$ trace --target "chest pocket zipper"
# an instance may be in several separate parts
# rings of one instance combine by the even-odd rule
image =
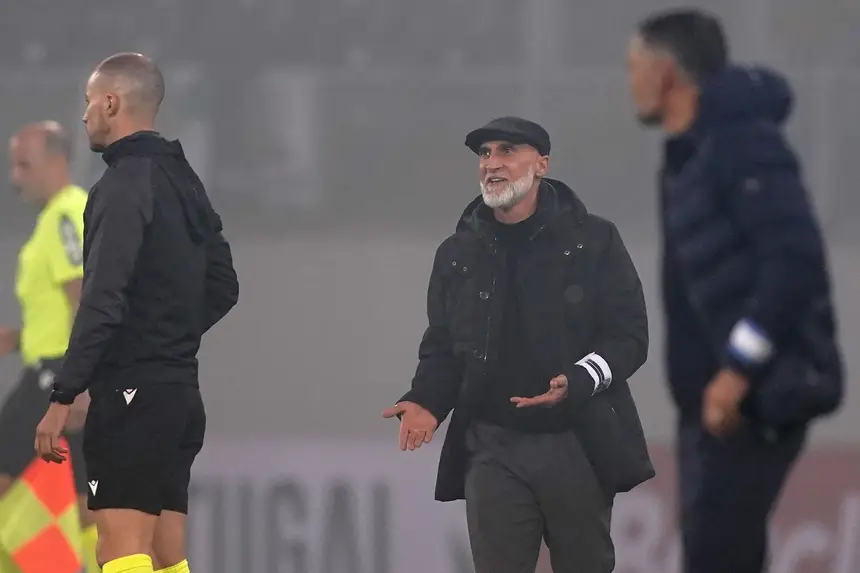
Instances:
[[[576,243],[573,248],[565,249],[562,253],[565,265],[562,276],[562,286],[563,306],[566,310],[575,308],[582,309],[580,304],[584,299],[588,282],[582,274],[590,272],[582,267],[583,261],[581,257],[584,247],[584,243]]]
[[[485,340],[482,360],[485,364],[488,358],[489,350],[490,331],[492,323],[492,312],[487,312],[487,321],[485,335]],[[490,292],[491,297],[495,293],[496,281],[496,277],[494,273]]]

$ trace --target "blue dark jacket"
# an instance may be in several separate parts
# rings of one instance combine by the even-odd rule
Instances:
[[[799,163],[781,128],[791,113],[793,97],[785,78],[768,69],[730,67],[703,84],[697,119],[687,133],[667,141],[661,179],[662,221],[664,244],[663,291],[667,320],[668,371],[673,393],[683,412],[697,416],[703,388],[720,367],[730,366],[743,372],[755,381],[784,349],[797,347],[804,336],[811,312],[818,313],[818,322],[836,357],[828,275],[822,236],[802,180]]]

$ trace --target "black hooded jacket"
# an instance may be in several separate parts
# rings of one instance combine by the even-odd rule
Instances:
[[[55,382],[53,400],[67,403],[88,387],[95,393],[104,389],[133,388],[142,384],[169,383],[197,384],[197,354],[202,336],[238,302],[238,283],[229,245],[222,235],[222,221],[210,203],[202,183],[188,163],[179,141],[167,141],[154,132],[139,132],[115,142],[103,152],[108,168],[92,190],[84,214],[84,273],[82,295],[65,360]]]
[[[515,281],[520,311],[520,326],[528,340],[531,356],[540,371],[568,376],[570,388],[568,399],[555,406],[554,418],[567,418],[567,428],[576,431],[608,494],[625,491],[653,475],[639,419],[626,380],[646,361],[649,331],[640,279],[615,225],[588,212],[572,190],[558,180],[543,179],[530,247],[519,257]],[[443,501],[461,498],[468,455],[464,448],[464,431],[472,419],[473,406],[497,376],[507,277],[505,250],[495,236],[492,214],[479,196],[466,208],[454,234],[438,247],[428,289],[427,308],[429,323],[419,348],[419,362],[411,390],[400,400],[415,402],[430,411],[440,423],[454,410],[441,459],[436,497]],[[592,374],[596,372],[601,382],[600,390],[593,394],[596,380]],[[593,364],[581,365],[588,358]]]

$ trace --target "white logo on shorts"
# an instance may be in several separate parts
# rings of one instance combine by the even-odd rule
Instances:
[[[98,487],[98,480],[92,480],[88,482],[89,487],[94,497],[96,495]]]
[[[127,405],[129,405],[136,395],[137,389],[126,389],[123,393]]]

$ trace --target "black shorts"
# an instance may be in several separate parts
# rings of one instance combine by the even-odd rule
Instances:
[[[199,389],[193,385],[171,384],[153,384],[135,389],[93,392],[84,432],[84,452],[87,468],[89,509],[133,509],[158,516],[164,510],[187,513],[191,465],[202,447],[205,433],[206,415]]]
[[[36,428],[47,410],[54,376],[61,363],[60,359],[42,360],[37,366],[24,368],[18,382],[6,397],[5,401],[0,408],[0,474],[5,474],[17,478],[36,457],[34,446]],[[87,483],[82,446],[82,431],[64,433],[69,443],[76,488],[79,494],[83,494],[87,489]]]

